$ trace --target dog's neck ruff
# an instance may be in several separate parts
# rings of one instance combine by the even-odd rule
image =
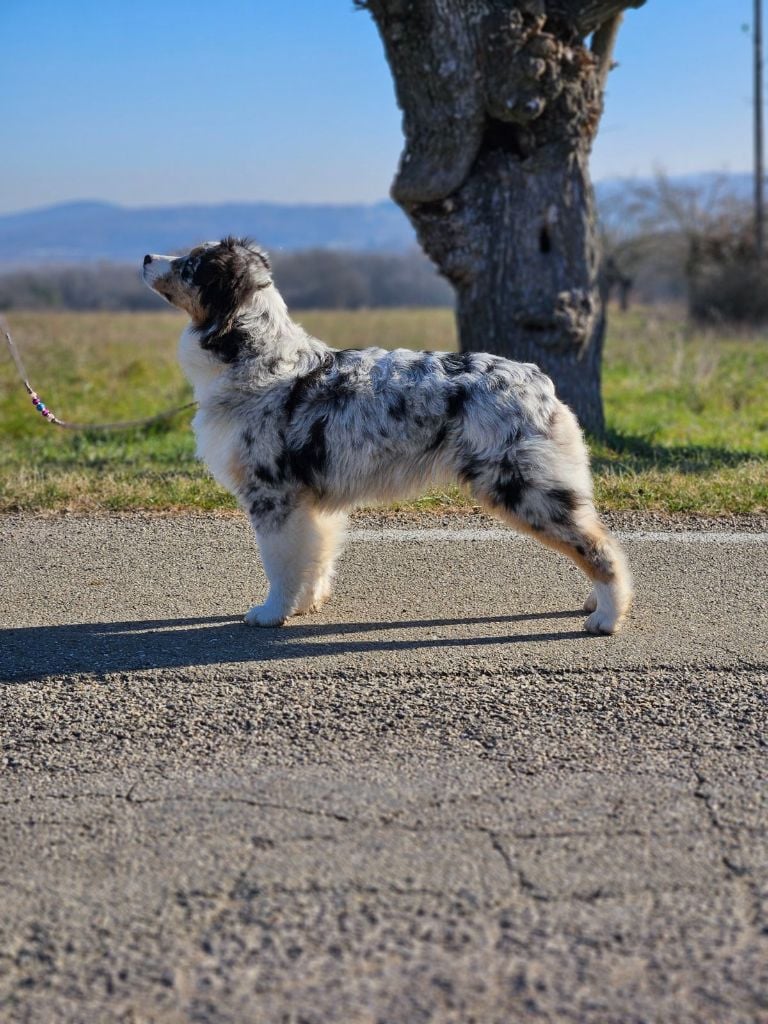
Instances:
[[[242,311],[238,319],[238,326],[252,339],[256,352],[290,356],[292,350],[302,346],[308,337],[305,331],[292,320],[284,300],[273,284],[256,293],[252,305],[247,309]]]
[[[216,401],[219,382],[225,379],[230,388],[234,379],[247,389],[274,383],[277,378],[289,378],[310,371],[328,351],[328,346],[310,335],[290,317],[284,300],[273,285],[257,292],[251,305],[241,310],[225,329],[213,327],[206,331],[190,325],[182,334],[179,347],[179,360],[200,405],[211,399]],[[224,338],[232,334],[240,335],[243,349],[235,361],[223,361],[215,352],[215,337]]]

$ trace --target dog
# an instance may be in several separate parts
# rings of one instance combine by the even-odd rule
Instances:
[[[342,545],[347,511],[356,504],[413,495],[430,483],[452,480],[462,482],[485,508],[514,528],[569,556],[594,584],[584,606],[586,631],[610,635],[619,629],[631,604],[632,586],[623,552],[601,523],[594,506],[588,453],[575,415],[556,397],[553,383],[534,364],[514,362],[491,354],[391,351],[378,348],[334,350],[293,321],[274,283],[268,254],[249,239],[230,237],[197,246],[184,256],[145,255],[143,269],[144,282],[192,320],[179,339],[179,359],[200,407],[193,420],[198,454],[220,484],[234,494],[253,525],[269,585],[267,600],[246,612],[247,625],[280,626],[291,616],[314,611],[330,596],[336,560]]]

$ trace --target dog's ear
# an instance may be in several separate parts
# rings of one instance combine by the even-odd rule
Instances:
[[[209,251],[200,261],[193,280],[200,289],[201,300],[208,319],[217,323],[220,328],[228,329],[238,312],[249,305],[257,291],[269,286],[272,282],[271,267],[268,255],[251,240],[227,237]]]
[[[222,261],[230,286],[233,305],[239,309],[249,303],[257,291],[269,286],[272,282],[271,264],[267,253],[249,239],[228,237],[221,242]]]
[[[237,247],[243,249],[250,255],[249,264],[252,279],[256,289],[267,287],[272,281],[272,265],[268,253],[250,239],[239,239],[236,243]]]

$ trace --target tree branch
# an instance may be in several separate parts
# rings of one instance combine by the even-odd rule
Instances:
[[[596,73],[600,97],[604,94],[607,78],[612,66],[612,58],[618,33],[623,20],[623,13],[618,13],[602,25],[595,31],[591,43],[591,51],[597,61]]]
[[[550,0],[547,4],[547,12],[549,16],[556,15],[562,17],[575,26],[580,35],[584,37],[594,32],[628,8],[638,8],[644,5],[645,0]]]

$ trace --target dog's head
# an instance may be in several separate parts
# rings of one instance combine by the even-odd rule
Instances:
[[[143,278],[147,285],[173,305],[189,314],[196,328],[203,332],[225,332],[230,330],[238,314],[249,308],[257,292],[272,285],[271,265],[267,254],[250,240],[228,237],[219,242],[209,242],[195,247],[186,255],[175,257],[146,254],[143,263]]]

